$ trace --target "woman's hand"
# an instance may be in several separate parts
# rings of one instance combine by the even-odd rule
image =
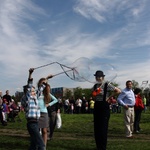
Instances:
[[[46,104],[46,107],[50,106],[48,105],[50,104]]]

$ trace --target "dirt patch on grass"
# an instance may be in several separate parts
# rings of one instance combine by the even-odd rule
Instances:
[[[7,129],[0,129],[1,136],[2,135],[6,135],[15,136],[28,137],[29,135],[27,131],[23,130]]]
[[[88,136],[79,134],[79,135],[75,133],[70,133],[60,132],[56,132],[54,133],[54,137],[55,139],[76,140],[81,140],[79,139],[86,140],[91,140],[93,139],[94,141],[94,135],[91,134],[91,136],[88,135]],[[28,131],[26,130],[21,130],[17,129],[19,130],[13,129],[0,129],[1,136],[3,135],[7,136],[22,137],[29,137]],[[108,134],[108,140],[113,141],[119,140],[120,141],[127,140],[131,140],[133,139],[127,139],[124,134],[119,135],[115,134],[117,135],[112,134]],[[139,141],[149,141],[150,143],[150,138],[149,134],[136,134],[132,135],[134,136],[133,140]]]

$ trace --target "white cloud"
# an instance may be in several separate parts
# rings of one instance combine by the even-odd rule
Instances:
[[[147,18],[149,17],[149,12],[147,0],[141,2],[125,0],[126,1],[114,0],[115,1],[107,0],[104,1],[100,0],[78,0],[75,6],[69,7],[69,11],[61,12],[54,12],[55,16],[51,16],[52,6],[47,9],[45,7],[34,3],[28,0],[24,1],[16,0],[6,0],[4,1],[0,0],[1,3],[0,8],[0,35],[1,33],[0,42],[0,50],[1,76],[0,87],[4,92],[7,88],[14,93],[17,88],[21,88],[26,82],[28,74],[28,69],[31,67],[35,67],[57,61],[66,65],[71,65],[76,60],[81,57],[86,57],[92,59],[96,57],[103,61],[116,65],[118,69],[118,76],[115,80],[124,85],[125,80],[129,78],[141,81],[147,78],[150,72],[147,67],[150,63],[147,60],[150,55],[148,45],[149,47],[149,36],[150,30],[149,28],[150,22]],[[50,80],[51,85],[55,87],[60,86],[77,87],[75,86],[91,87],[92,85],[86,82],[76,82],[70,79],[64,74],[56,77],[52,80]],[[36,83],[39,77],[45,76],[50,73],[55,74],[62,71],[60,66],[55,64],[47,67],[35,70],[34,74],[35,82]],[[142,55],[142,53],[135,51],[140,48],[147,53],[143,55],[145,60],[139,59],[139,55]],[[71,13],[70,8],[74,9],[75,14],[67,18]],[[133,60],[138,58],[139,63],[132,61],[128,58],[132,56]],[[85,16],[85,20],[81,20],[81,16]],[[136,65],[130,63],[135,62]],[[139,69],[142,68],[142,73]],[[57,4],[56,9],[58,11]]]
[[[10,84],[10,87],[13,82],[18,85],[18,81],[13,81],[20,77],[20,80],[23,80],[23,76],[22,73],[25,73],[31,64],[34,66],[34,65],[39,63],[37,58],[35,59],[36,52],[38,48],[37,44],[38,42],[36,34],[31,28],[27,22],[30,20],[35,19],[35,15],[32,13],[43,15],[44,13],[41,8],[36,7],[29,1],[20,1],[18,0],[14,1],[6,1],[1,3],[0,12],[0,35],[1,33],[0,42],[0,49],[1,53],[0,57],[0,61],[3,66],[3,70],[1,70],[1,74],[2,74],[1,80],[3,80],[6,82],[10,82],[7,84],[1,84],[1,88],[8,89]],[[9,78],[8,80],[5,78]]]
[[[118,74],[119,72],[117,79],[118,82],[123,89],[125,86],[125,82],[128,80],[134,80],[138,82],[140,86],[142,82],[143,81],[147,81],[147,79],[150,83],[149,75],[150,73],[149,68],[147,64],[149,64],[150,63],[149,59],[148,61],[142,63],[140,62],[136,64],[131,64],[130,66],[122,67],[124,68],[120,67],[118,70]]]
[[[86,18],[90,19],[92,18],[96,20],[101,23],[105,22],[105,21],[109,22],[110,19],[114,19],[115,17],[113,16],[122,14],[122,16],[121,17],[128,20],[128,19],[132,17],[133,20],[134,16],[136,19],[144,9],[145,4],[146,6],[147,0],[146,1],[126,0],[122,1],[118,0],[104,0],[106,1],[100,0],[79,0],[76,2],[76,6],[74,8],[75,12],[79,13],[81,15]]]

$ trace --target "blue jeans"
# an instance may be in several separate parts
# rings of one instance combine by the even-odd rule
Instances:
[[[27,124],[27,128],[30,135],[30,143],[31,141],[30,145],[29,150],[45,150],[46,149],[45,146],[44,142],[41,135],[40,134],[38,124],[38,122],[28,122]]]

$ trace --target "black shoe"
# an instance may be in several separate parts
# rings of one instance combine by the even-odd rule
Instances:
[[[2,125],[5,126],[7,126],[7,122],[5,121],[3,121]]]

